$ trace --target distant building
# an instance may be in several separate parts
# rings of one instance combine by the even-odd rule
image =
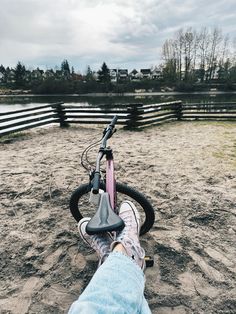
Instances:
[[[152,78],[151,73],[151,69],[141,69],[140,72],[141,73],[143,77],[141,78],[146,79],[151,79]]]
[[[31,80],[31,71],[27,70],[27,72],[26,70],[23,78],[25,82],[29,83]]]
[[[162,79],[163,77],[162,71],[157,69],[152,70],[150,69],[141,69],[140,72],[134,68],[129,74],[128,69],[110,69],[109,72],[111,80],[113,83],[125,81],[129,80],[132,81],[140,81],[144,79]],[[96,71],[94,75],[95,80],[97,80],[98,73]]]
[[[50,70],[46,70],[43,75],[44,78],[46,79],[54,77],[54,72],[51,68]]]
[[[44,71],[39,69],[39,68],[35,69],[31,72],[31,80],[36,81],[38,81],[42,79],[43,77]]]
[[[128,73],[128,69],[118,69],[118,80],[120,81],[124,81],[128,79],[129,77]]]
[[[64,75],[63,71],[61,70],[56,70],[54,75],[55,79],[60,80]]]
[[[99,76],[98,72],[94,71],[93,70],[92,76],[95,81],[99,81]]]
[[[133,81],[138,81],[141,79],[136,75],[138,75],[138,71],[135,69],[133,69],[129,74],[130,80]]]
[[[4,79],[4,74],[0,72],[0,83],[3,83]]]
[[[109,72],[110,70],[110,74],[111,82],[117,82],[117,69],[110,69]]]
[[[151,73],[151,78],[154,80],[159,80],[163,78],[163,74],[160,70],[154,69]]]
[[[6,83],[15,83],[15,71],[12,69],[7,68],[6,71],[5,77],[6,79]]]

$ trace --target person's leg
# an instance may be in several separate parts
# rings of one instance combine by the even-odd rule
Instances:
[[[141,248],[138,237],[139,231],[139,216],[133,204],[125,201],[120,208],[120,215],[125,223],[125,227],[122,232],[118,235],[116,240],[111,245],[112,252],[96,272],[88,285],[77,301],[73,302],[68,314],[82,313],[97,313],[151,313],[144,296],[144,288],[145,280],[143,272],[144,264],[144,250]],[[97,247],[104,247],[104,239],[103,238]],[[87,240],[89,240],[89,236],[86,234]],[[96,239],[98,240],[98,235]]]
[[[118,314],[129,313],[142,313],[144,298],[144,276],[142,270],[132,262],[130,258],[119,252],[112,252],[104,263],[99,268],[96,272],[88,285],[77,301],[73,303],[68,314],[86,314],[88,313],[93,314],[120,313]]]

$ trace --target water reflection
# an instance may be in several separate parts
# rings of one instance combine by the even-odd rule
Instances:
[[[182,100],[184,105],[186,103],[195,104],[193,103],[207,104],[217,102],[236,102],[236,93],[208,94],[195,93],[193,94],[173,94],[151,95],[121,96],[85,96],[69,95],[35,96],[11,96],[7,97],[1,96],[0,99],[0,112],[27,108],[34,107],[38,105],[47,104],[58,102],[63,102],[66,104],[74,105],[79,104],[84,106],[88,106],[93,105],[99,107],[116,107],[122,105],[126,105],[132,103],[138,103],[149,104],[173,101],[176,100]]]

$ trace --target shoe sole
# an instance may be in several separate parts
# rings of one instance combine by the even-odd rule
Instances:
[[[91,218],[83,218],[78,224],[78,230],[81,237],[84,241],[86,243],[90,246],[92,245],[88,242],[88,241],[84,236],[84,235],[81,230],[81,228],[84,223],[88,223],[90,219]]]

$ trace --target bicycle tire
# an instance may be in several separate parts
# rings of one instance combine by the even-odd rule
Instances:
[[[133,188],[121,183],[116,182],[116,186],[117,194],[122,194],[127,196],[131,198],[131,202],[133,200],[139,204],[144,215],[144,219],[143,219],[140,231],[140,235],[142,235],[149,231],[153,225],[155,220],[155,215],[153,207],[149,201],[144,195]],[[83,184],[77,188],[72,194],[70,200],[69,207],[72,215],[77,222],[81,220],[84,216],[84,213],[81,212],[80,205],[80,201],[83,196],[89,194],[91,189],[91,184]],[[105,191],[105,184],[101,183],[99,187]],[[90,216],[92,216],[91,214],[90,212]]]

